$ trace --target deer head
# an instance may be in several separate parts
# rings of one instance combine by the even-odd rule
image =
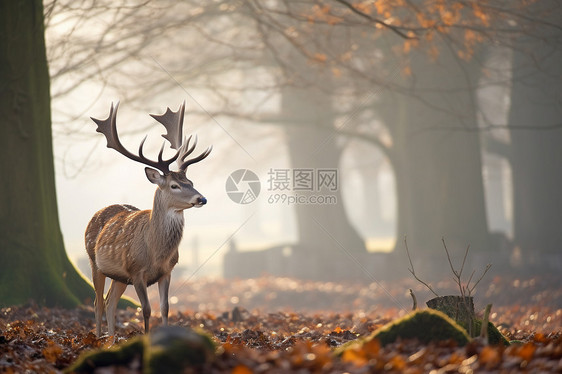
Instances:
[[[163,203],[170,209],[182,210],[192,207],[200,207],[208,201],[194,189],[193,184],[186,176],[186,172],[189,165],[199,162],[208,156],[212,150],[212,146],[208,148],[198,156],[190,159],[186,159],[195,149],[197,142],[197,136],[190,147],[191,137],[182,139],[182,130],[185,107],[185,100],[175,113],[169,107],[163,115],[150,115],[163,125],[168,132],[162,136],[170,143],[171,148],[175,149],[176,153],[169,159],[163,159],[164,143],[160,150],[157,161],[146,158],[143,153],[143,149],[147,136],[142,141],[138,150],[138,155],[127,150],[122,144],[119,139],[116,127],[116,118],[119,102],[114,107],[112,102],[108,119],[102,120],[90,117],[98,126],[96,131],[102,133],[106,138],[108,148],[112,148],[130,159],[148,166],[145,170],[146,176],[151,183],[156,184],[161,192]],[[179,171],[171,171],[170,166],[174,161],[178,161]]]

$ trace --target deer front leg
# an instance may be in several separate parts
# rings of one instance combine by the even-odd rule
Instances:
[[[92,263],[92,276],[95,292],[95,297],[94,304],[95,310],[96,332],[96,336],[100,338],[101,332],[101,328],[102,320],[104,309],[104,294],[105,280],[106,276],[100,271],[94,263]]]
[[[110,336],[115,336],[116,311],[117,305],[119,300],[124,292],[127,286],[126,284],[119,282],[113,279],[106,298],[106,315],[108,326],[108,332]]]
[[[167,274],[162,277],[158,282],[159,291],[160,299],[160,305],[162,318],[162,322],[164,326],[168,324],[168,317],[169,307],[168,296],[169,288],[170,284],[171,274]]]
[[[149,321],[151,313],[151,307],[148,299],[146,282],[142,279],[141,279],[134,282],[134,287],[140,301],[142,309],[144,319],[145,333],[149,333]]]

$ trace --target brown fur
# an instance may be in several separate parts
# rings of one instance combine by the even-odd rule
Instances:
[[[158,185],[155,195],[152,210],[140,210],[130,205],[111,205],[97,212],[89,222],[85,235],[86,250],[89,255],[96,294],[96,334],[100,334],[101,316],[105,304],[107,308],[109,331],[113,336],[116,304],[127,285],[134,285],[142,305],[145,319],[145,331],[148,331],[148,319],[150,315],[150,305],[147,298],[146,287],[158,282],[161,296],[161,306],[164,323],[167,323],[168,304],[167,297],[171,271],[179,259],[178,247],[182,237],[184,224],[183,210],[195,206],[200,206],[205,203],[204,199],[193,187],[192,182],[187,179],[183,173],[173,172],[162,175],[152,169],[146,168],[147,176],[150,181]],[[102,302],[105,276],[113,280],[105,302]]]

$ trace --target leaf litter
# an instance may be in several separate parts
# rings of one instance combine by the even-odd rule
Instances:
[[[347,343],[366,337],[383,325],[410,312],[408,288],[413,288],[421,301],[425,298],[423,287],[410,280],[378,284],[300,281],[286,278],[268,277],[245,280],[217,280],[203,279],[183,284],[175,289],[169,324],[203,329],[212,336],[218,347],[216,361],[186,371],[206,373],[365,373],[375,371],[415,373],[490,372],[562,372],[562,293],[560,276],[542,276],[523,279],[496,277],[477,292],[478,304],[494,303],[490,318],[507,338],[520,341],[508,347],[486,345],[476,339],[463,348],[450,341],[423,344],[415,340],[402,340],[383,346],[375,340],[351,347],[338,356],[334,354],[335,349]],[[112,345],[112,337],[97,338],[93,332],[95,328],[93,306],[85,306],[71,310],[41,307],[31,304],[0,309],[0,373],[40,372],[57,373],[68,367],[83,352]],[[118,341],[122,342],[142,334],[141,311],[131,308],[117,312]],[[152,311],[151,328],[160,325],[157,293],[151,290]],[[139,368],[116,368],[108,372],[139,372]],[[394,300],[387,297],[390,289]]]

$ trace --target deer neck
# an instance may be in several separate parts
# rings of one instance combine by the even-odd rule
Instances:
[[[149,235],[147,240],[153,248],[159,248],[162,254],[166,253],[170,253],[170,251],[177,250],[183,234],[184,220],[183,211],[172,208],[162,192],[158,189],[156,190],[153,207],[151,213],[149,223]]]

